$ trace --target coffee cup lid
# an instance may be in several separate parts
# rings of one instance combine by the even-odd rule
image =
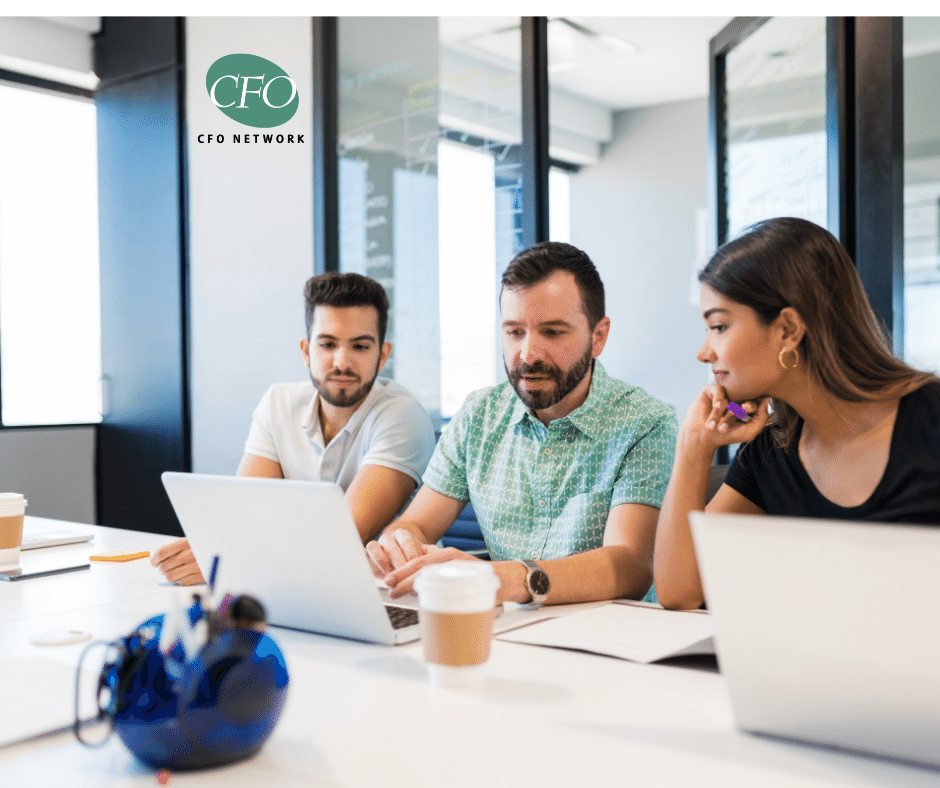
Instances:
[[[27,502],[23,494],[19,493],[5,492],[7,493],[0,493],[0,516],[5,516],[21,514],[24,512]]]
[[[417,580],[420,580],[422,585],[433,584],[450,584],[463,582],[472,583],[480,582],[485,586],[491,585],[493,580],[499,583],[491,564],[485,561],[459,560],[452,560],[447,562],[429,565],[421,569]]]
[[[494,606],[500,582],[489,562],[468,560],[453,560],[445,563],[431,564],[421,569],[415,580],[414,587],[418,595],[421,608],[441,612],[473,612],[489,610]]]

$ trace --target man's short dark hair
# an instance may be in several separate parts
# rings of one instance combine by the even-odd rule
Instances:
[[[388,320],[389,300],[384,288],[375,280],[357,273],[327,272],[307,280],[304,291],[305,299],[305,316],[307,336],[309,340],[315,307],[319,305],[334,307],[372,306],[377,310],[378,318],[379,345],[384,343]]]
[[[606,316],[604,287],[596,268],[586,253],[570,244],[550,241],[536,244],[522,251],[513,258],[502,276],[502,289],[527,288],[539,283],[557,271],[567,271],[573,275],[578,286],[582,303],[582,309],[592,329]]]

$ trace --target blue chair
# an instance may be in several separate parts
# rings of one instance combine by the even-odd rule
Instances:
[[[441,545],[445,547],[453,547],[481,558],[488,559],[488,553],[485,541],[471,503],[468,502],[454,523],[440,541]]]

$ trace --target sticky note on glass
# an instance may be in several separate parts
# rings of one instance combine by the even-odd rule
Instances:
[[[131,552],[119,550],[115,550],[100,554],[89,556],[90,560],[97,561],[125,562],[141,558],[150,557],[150,551]]]

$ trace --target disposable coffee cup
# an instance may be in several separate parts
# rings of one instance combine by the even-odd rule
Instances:
[[[418,573],[414,586],[419,598],[419,618],[425,658],[432,684],[459,689],[481,689],[485,683],[484,666],[489,657],[496,598],[500,583],[490,563],[482,561],[456,560],[427,566]]]
[[[25,511],[27,501],[21,493],[0,493],[0,569],[18,568],[19,564],[20,549],[22,544],[23,526]]]

